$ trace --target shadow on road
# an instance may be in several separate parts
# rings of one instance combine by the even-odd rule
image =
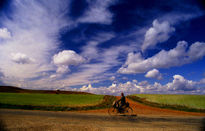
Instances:
[[[0,131],[7,131],[6,126],[3,121],[4,120],[0,120]]]
[[[202,122],[202,126],[201,131],[205,131],[205,118],[203,118]]]

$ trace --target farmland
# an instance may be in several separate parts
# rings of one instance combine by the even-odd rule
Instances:
[[[130,116],[122,115],[110,116],[107,112],[107,108],[111,105],[113,101],[120,98],[119,96],[115,97],[113,96],[88,94],[81,92],[74,92],[60,91],[56,93],[55,91],[38,91],[24,90],[16,88],[10,88],[9,93],[8,90],[4,89],[4,93],[0,93],[0,113],[1,117],[0,122],[0,129],[9,130],[77,130],[141,130],[145,131],[154,129],[155,130],[182,130],[187,131],[204,129],[204,119],[205,113],[201,112],[189,112],[179,111],[167,109],[163,109],[145,104],[140,102],[131,100],[128,95],[126,100],[130,105],[136,115]],[[146,95],[141,97],[145,97]],[[25,109],[27,110],[20,110]],[[65,112],[58,112],[63,111]]]
[[[97,104],[103,101],[103,95],[89,95],[77,94],[79,95],[71,94],[68,95],[64,94],[39,94],[21,93],[0,93],[0,103],[2,104],[21,105],[27,105],[42,106],[40,105],[47,106],[55,105],[58,106],[80,106]]]
[[[185,106],[191,108],[201,109],[205,109],[205,95],[173,95],[157,94],[136,94],[138,95],[133,95],[141,98],[145,98],[146,101],[162,104],[169,105],[176,105]]]

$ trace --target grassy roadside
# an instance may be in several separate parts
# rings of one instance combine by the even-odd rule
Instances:
[[[198,112],[205,113],[205,109],[201,109],[190,107],[184,105],[170,104],[166,104],[154,102],[149,101],[145,98],[136,96],[137,95],[130,95],[126,97],[134,101],[136,101],[143,104],[154,107],[169,109],[184,111],[191,112]]]
[[[140,98],[144,98],[148,101],[162,104],[175,105],[181,105],[186,106],[192,108],[201,109],[205,109],[205,95],[198,95],[182,94],[184,95],[178,94],[137,94],[134,96],[142,97]]]
[[[46,104],[42,105],[35,105],[35,104],[33,105],[29,104],[31,105],[21,104],[13,104],[9,103],[11,104],[0,102],[0,108],[14,109],[18,109],[35,110],[39,110],[56,111],[73,111],[82,110],[86,110],[101,109],[109,107],[115,99],[115,98],[116,97],[112,96],[105,95],[100,103],[96,104],[80,105],[81,104],[77,105],[76,103],[73,105],[72,106],[68,105],[48,105],[50,104],[44,105]]]

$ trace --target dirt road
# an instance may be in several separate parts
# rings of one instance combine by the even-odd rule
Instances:
[[[57,131],[61,130],[70,131],[123,131],[136,131],[134,130],[141,131],[205,131],[205,113],[192,113],[162,109],[146,106],[136,102],[127,99],[137,116],[108,116],[107,109],[87,111],[73,112],[63,112],[41,111],[36,111],[16,110],[0,109],[0,130],[22,131],[41,131],[48,130]]]
[[[180,111],[168,109],[162,109],[160,108],[147,106],[131,100],[130,99],[126,99],[126,101],[130,103],[130,105],[136,114],[140,115],[153,116],[200,116],[205,117],[205,113],[200,113],[190,112]],[[93,113],[107,113],[107,109],[100,109],[102,110],[97,110],[83,111],[81,112],[88,113],[86,112]],[[117,99],[120,99],[120,97],[117,97]]]
[[[1,126],[1,130],[5,129],[11,131],[27,131],[33,130],[37,131],[52,130],[56,131],[60,130],[71,131],[116,131],[114,130],[122,131],[126,130],[127,131],[131,130],[146,131],[173,131],[177,130],[182,131],[202,131],[204,125],[205,120],[203,117],[183,116],[185,117],[169,116],[158,117],[156,116],[147,116],[143,115],[135,116],[110,116],[106,114],[100,114],[72,112],[64,112],[32,111],[18,110],[14,110],[0,109]]]

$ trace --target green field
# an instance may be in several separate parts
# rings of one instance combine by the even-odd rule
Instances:
[[[205,95],[173,95],[151,94],[136,94],[138,95],[134,95],[142,98],[146,98],[146,102],[147,101],[163,104],[170,105],[179,105],[188,107],[192,108],[201,109],[205,109]]]
[[[103,95],[81,94],[43,94],[17,93],[0,93],[0,104],[19,105],[23,105],[42,106],[80,106],[93,105],[101,103],[103,100]]]

